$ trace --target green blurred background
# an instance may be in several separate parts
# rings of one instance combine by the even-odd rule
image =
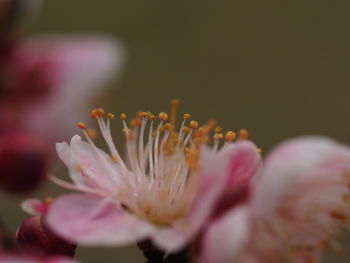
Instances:
[[[180,99],[183,112],[190,112],[192,116],[202,122],[211,117],[215,117],[223,128],[236,130],[242,127],[249,129],[252,138],[265,152],[285,138],[307,134],[324,134],[350,144],[349,106],[350,86],[350,37],[349,33],[350,19],[349,13],[350,1],[297,0],[281,1],[244,0],[188,1],[146,0],[142,1],[120,0],[89,1],[83,0],[50,0],[45,2],[37,20],[28,27],[28,35],[52,33],[72,33],[81,32],[110,34],[120,39],[127,49],[128,59],[124,73],[96,104],[118,114],[122,112],[131,113],[141,109],[154,111],[167,110],[169,99],[175,97]],[[143,262],[141,254],[133,247],[121,249],[79,249],[76,257],[83,262]],[[0,202],[2,214],[6,211],[7,222],[14,231],[25,215],[20,211],[18,205],[21,199],[1,195]],[[349,262],[349,256],[332,253],[325,262]],[[60,190],[48,183],[45,189],[33,196],[55,195]],[[350,246],[344,243],[345,249]]]

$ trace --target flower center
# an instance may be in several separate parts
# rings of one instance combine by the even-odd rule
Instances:
[[[110,150],[110,157],[121,180],[116,190],[115,196],[122,207],[137,216],[159,225],[168,225],[185,215],[192,203],[199,179],[201,154],[205,146],[215,153],[221,146],[221,141],[226,140],[222,147],[236,139],[236,134],[230,130],[224,135],[221,128],[216,127],[216,121],[212,119],[200,127],[197,121],[191,119],[191,115],[187,113],[183,115],[183,119],[179,128],[176,128],[176,123],[178,100],[172,100],[170,116],[164,112],[155,115],[150,112],[141,111],[127,124],[127,117],[124,113],[120,115],[123,125],[123,132],[126,137],[126,157],[122,159],[113,141],[110,129],[110,121],[114,118],[113,114],[109,113],[106,120],[104,110],[100,108],[92,110],[92,117],[96,119],[102,134]],[[92,144],[94,133],[86,128],[84,123],[79,122],[78,126],[82,129],[88,141]],[[248,135],[247,131],[243,129],[238,133],[241,140],[247,139]]]

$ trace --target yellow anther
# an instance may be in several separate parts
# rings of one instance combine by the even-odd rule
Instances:
[[[140,118],[135,118],[130,121],[130,125],[134,127],[138,127],[141,126],[141,122]]]
[[[97,137],[97,133],[96,133],[95,129],[91,129],[93,128],[89,129],[86,131],[88,136],[90,137],[88,138],[95,139]]]
[[[91,112],[91,117],[93,118],[97,118],[97,114],[98,116],[97,111],[96,108],[95,110],[94,108]]]
[[[168,118],[168,114],[164,112],[161,112],[158,114],[158,118],[163,121],[166,121]]]
[[[78,122],[77,125],[79,128],[83,130],[87,128],[86,127],[85,123],[81,122]]]
[[[140,112],[140,115],[138,116],[143,117],[147,117],[148,115],[148,113],[146,112]]]
[[[260,153],[262,153],[262,149],[261,148],[257,148],[257,152]]]
[[[121,120],[125,120],[127,117],[128,116],[124,113],[122,113],[121,115],[120,113],[120,118]]]
[[[190,122],[190,127],[193,129],[197,129],[199,125],[197,121],[193,120]]]
[[[216,127],[214,130],[215,133],[222,133],[223,129],[220,127]]]
[[[150,113],[149,118],[150,120],[154,120],[155,119],[155,115],[151,114]]]
[[[191,117],[192,116],[188,113],[184,114],[183,118],[186,119],[190,119]]]
[[[172,126],[170,123],[166,123],[163,127],[163,129],[167,130],[171,130]]]
[[[172,99],[170,102],[171,106],[177,106],[179,104],[179,100],[177,99]]]
[[[214,134],[213,138],[216,140],[220,140],[224,138],[224,135],[221,133],[218,133]]]
[[[184,126],[182,130],[185,134],[186,134],[190,133],[191,129],[187,126]]]
[[[229,142],[231,142],[235,140],[236,138],[236,133],[232,131],[227,131],[229,132],[226,132],[225,136],[225,140]]]
[[[115,117],[116,116],[112,113],[108,113],[107,117],[110,119],[114,119]]]
[[[104,110],[101,108],[96,108],[98,109],[94,109],[91,111],[91,115],[94,119],[95,118],[103,117],[105,114]]]
[[[245,129],[240,129],[239,132],[239,136],[240,140],[248,140],[249,134],[247,130]]]

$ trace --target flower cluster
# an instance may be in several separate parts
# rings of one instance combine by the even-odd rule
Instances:
[[[170,112],[153,113],[149,111],[140,111],[131,119],[124,113],[120,114],[120,124],[125,141],[123,154],[111,128],[115,115],[97,107],[90,114],[98,124],[107,152],[98,147],[95,138],[99,134],[93,129],[88,128],[83,114],[93,98],[97,96],[106,82],[114,76],[123,63],[123,50],[115,40],[102,36],[80,35],[63,36],[59,35],[41,36],[26,40],[20,38],[21,23],[27,22],[39,5],[36,0],[0,0],[0,190],[13,194],[24,194],[36,189],[48,178],[55,184],[75,192],[44,200],[28,199],[22,203],[22,209],[33,215],[21,223],[15,235],[0,221],[0,263],[73,263],[77,246],[100,246],[117,247],[136,243],[149,263],[191,262],[196,263],[319,263],[327,249],[339,244],[338,239],[339,233],[348,228],[350,212],[350,148],[330,138],[318,136],[307,136],[287,140],[279,145],[262,159],[262,151],[250,140],[247,129],[223,132],[213,118],[201,125],[188,113],[183,113],[182,120],[178,119],[179,101],[172,99]],[[56,144],[56,152],[68,169],[70,181],[51,175],[54,147],[57,141],[64,141]],[[84,138],[74,134],[75,120],[85,120],[77,123]]]
[[[114,143],[110,125],[114,115],[99,108],[92,111],[92,117],[96,119],[110,153],[104,152],[96,146],[84,123],[78,122],[87,142],[74,135],[69,145],[64,142],[56,145],[58,155],[68,168],[73,184],[52,176],[51,180],[62,186],[83,193],[62,195],[50,205],[45,222],[57,235],[80,245],[120,246],[138,241],[146,256],[153,255],[149,250],[156,252],[158,262],[172,262],[170,258],[185,257],[180,262],[240,262],[247,263],[294,262],[303,263],[318,262],[324,251],[336,238],[338,232],[347,225],[350,208],[350,148],[325,137],[302,137],[283,142],[262,163],[260,150],[248,138],[248,132],[242,128],[237,134],[230,130],[224,134],[213,119],[201,126],[186,112],[178,130],[176,127],[176,114],[178,101],[172,100],[170,117],[163,111],[156,116],[150,112],[140,112],[127,125],[125,113],[120,115],[124,127],[126,158],[121,157]]]

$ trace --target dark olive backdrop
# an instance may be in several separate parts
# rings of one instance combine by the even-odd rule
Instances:
[[[214,116],[225,129],[249,128],[252,139],[266,152],[274,145],[286,138],[306,134],[322,134],[334,137],[346,143],[350,143],[349,106],[350,66],[349,1],[297,0],[284,1],[238,0],[219,1],[147,0],[140,1],[118,0],[89,1],[83,0],[46,1],[39,17],[28,29],[28,34],[92,32],[111,34],[119,38],[128,49],[128,60],[123,77],[111,87],[98,104],[118,114],[122,112],[131,113],[141,109],[156,111],[167,109],[169,99],[175,97],[181,100],[182,109],[201,121]],[[134,248],[122,249],[79,249],[78,258],[85,262],[142,262],[139,252]],[[15,200],[2,195],[0,204],[12,210],[7,213],[13,217],[8,221],[13,230],[24,215],[17,206],[20,199]],[[47,190],[34,195],[43,196],[57,192],[57,188],[47,184]],[[327,262],[348,262],[346,258],[332,255]]]

